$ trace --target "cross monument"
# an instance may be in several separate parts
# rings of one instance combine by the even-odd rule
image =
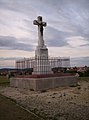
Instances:
[[[42,17],[40,16],[39,15],[37,19],[39,20],[35,20],[34,19],[33,24],[38,26],[38,45],[39,47],[43,47],[44,45],[43,35],[43,31],[44,29],[42,28],[47,26],[47,23],[42,21]]]
[[[38,44],[35,51],[35,59],[33,71],[33,74],[47,74],[51,73],[51,69],[48,58],[48,50],[44,43],[43,36],[43,31],[44,29],[42,28],[47,26],[47,23],[42,21],[42,17],[40,16],[38,16],[36,21],[35,19],[33,22],[33,24],[38,26]]]

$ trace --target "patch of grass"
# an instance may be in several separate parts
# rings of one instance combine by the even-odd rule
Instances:
[[[78,80],[80,81],[84,81],[89,82],[89,77],[79,77]]]
[[[0,85],[9,85],[10,81],[6,76],[0,76]]]

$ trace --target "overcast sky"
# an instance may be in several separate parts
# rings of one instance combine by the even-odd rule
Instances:
[[[75,65],[79,65],[81,66],[88,65],[89,67],[89,0],[0,0],[0,67],[13,67],[14,65],[14,60],[20,58],[24,58],[24,57],[28,58],[34,56],[34,52],[37,44],[37,26],[33,26],[33,21],[35,18],[36,20],[39,15],[43,17],[43,21],[47,22],[47,26],[44,30],[44,37],[45,43],[47,46],[49,50],[49,56],[58,56],[62,57],[66,56],[70,56],[71,60],[71,64],[75,66]]]

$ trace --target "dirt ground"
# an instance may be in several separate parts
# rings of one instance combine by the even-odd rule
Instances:
[[[15,88],[11,87],[0,87],[0,94],[1,94],[8,97],[9,98],[15,100],[17,104],[22,106],[26,109],[34,113],[38,116],[46,120],[46,119],[49,120],[89,120],[89,78],[85,79],[87,80],[79,80],[78,86],[74,87],[65,87],[67,88],[62,87],[54,89],[52,89],[42,92],[39,91],[37,92],[24,89]],[[21,120],[23,120],[22,118]]]
[[[22,109],[14,103],[14,102],[7,98],[1,95],[0,96],[0,120],[39,120],[41,119],[33,115]]]

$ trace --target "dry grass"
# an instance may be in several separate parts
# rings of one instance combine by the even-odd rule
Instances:
[[[0,85],[9,85],[10,81],[9,78],[8,80],[6,76],[0,76]]]

